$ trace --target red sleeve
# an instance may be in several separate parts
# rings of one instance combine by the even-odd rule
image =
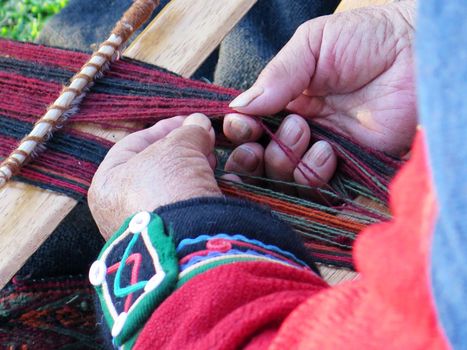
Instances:
[[[262,349],[267,348],[282,323],[289,313],[311,296],[326,288],[327,284],[314,273],[275,263],[261,262],[241,262],[226,265],[210,270],[192,279],[171,295],[153,314],[138,338],[135,349],[235,349],[243,348]]]

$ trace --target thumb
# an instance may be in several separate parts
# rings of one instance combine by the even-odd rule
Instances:
[[[327,18],[321,17],[302,24],[297,30],[291,39],[263,70],[252,87],[240,95],[231,102],[230,107],[244,114],[257,115],[267,115],[279,112],[285,108],[287,104],[296,98],[307,88],[314,73],[320,49],[324,26]]]
[[[166,169],[164,176],[166,183],[171,188],[170,199],[171,202],[199,197],[212,196],[220,196],[221,192],[215,179],[214,172],[216,161],[214,154],[215,134],[209,118],[202,114],[197,113],[191,115],[185,119],[182,126],[174,130],[163,140],[165,152],[162,152],[162,162],[159,162],[161,170]],[[163,156],[166,151],[170,151],[170,156]]]
[[[208,117],[200,113],[195,113],[186,118],[182,126],[172,131],[167,137],[167,142],[171,144],[178,145],[200,152],[206,156],[210,155],[213,151],[215,142],[215,133],[211,123]]]

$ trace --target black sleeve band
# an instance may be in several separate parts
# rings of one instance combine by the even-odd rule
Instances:
[[[241,234],[251,239],[255,239],[278,247],[291,253],[308,264],[312,270],[319,274],[313,258],[306,249],[300,236],[285,223],[273,215],[270,210],[250,202],[226,197],[202,197],[176,203],[158,208],[154,212],[162,218],[168,231],[172,231],[176,245],[185,238],[193,238],[202,234],[212,235],[220,233],[231,234]]]

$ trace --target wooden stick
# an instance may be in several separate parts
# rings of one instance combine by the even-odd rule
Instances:
[[[158,52],[165,52],[164,56],[150,62],[162,66],[177,73],[186,75],[201,65],[203,61],[230,30],[232,26],[240,20],[257,0],[172,0],[159,16],[154,19],[144,33],[145,45],[138,44],[142,37],[140,35],[131,46],[139,49],[135,51],[125,51],[124,56],[146,61],[152,56],[146,50],[153,52],[152,45],[157,44]],[[46,239],[78,202],[68,197],[19,182],[10,181],[0,192],[0,290]],[[127,134],[125,132],[104,130],[89,125],[86,129],[96,135],[116,142]],[[178,55],[183,55],[184,65],[180,66],[177,62]],[[187,33],[192,28],[198,29],[188,37]]]
[[[318,268],[320,272],[323,279],[330,285],[335,285],[345,281],[349,281],[358,278],[358,273],[347,269],[340,269],[333,267],[325,266],[327,265],[318,264]]]
[[[196,71],[199,66],[220,43],[224,37],[246,13],[256,1],[245,0],[241,1],[232,1],[206,0],[203,7],[197,6],[179,6],[179,2],[173,1],[166,6],[158,16],[154,25],[147,27],[143,33],[139,36],[139,40],[132,43],[126,51],[126,55],[151,63],[178,73],[185,77],[189,77]],[[222,34],[216,33],[219,29],[217,16],[222,16]],[[177,21],[177,32],[171,30],[173,21]],[[198,18],[194,23],[192,18]],[[186,41],[192,44],[186,46]],[[170,46],[170,50],[165,49]]]
[[[336,13],[364,7],[381,5],[385,5],[396,1],[398,0],[342,0],[336,10]]]

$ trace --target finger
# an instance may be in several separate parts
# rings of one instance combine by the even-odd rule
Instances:
[[[195,113],[185,118],[180,127],[173,130],[165,137],[149,146],[137,155],[146,161],[160,162],[163,157],[169,159],[178,156],[180,159],[190,157],[197,157],[202,156],[211,168],[208,157],[214,152],[215,135],[210,121],[208,117],[199,113]]]
[[[251,88],[240,95],[231,102],[230,107],[241,113],[253,115],[267,115],[276,113],[284,109],[288,103],[300,95],[309,85],[315,69],[321,44],[324,26],[327,18],[321,17],[300,26],[291,39],[277,55],[272,60],[261,73],[257,80]]]
[[[184,120],[183,125],[186,126],[192,125],[201,127],[209,133],[209,139],[213,149],[215,142],[215,132],[212,126],[212,124],[209,118],[205,115],[201,113],[195,113],[190,115]]]
[[[215,154],[213,153],[212,153],[207,156],[207,159],[212,170],[216,170],[215,169],[217,165],[217,159]]]
[[[328,183],[334,174],[337,164],[337,158],[330,144],[325,141],[318,141],[305,153],[302,159],[302,162],[298,164],[293,173],[295,181],[299,184],[314,187],[321,187]],[[304,196],[309,197],[320,197],[318,190],[300,190],[299,193]]]
[[[197,124],[186,124],[179,128],[174,130],[165,138],[160,142],[166,142],[165,149],[171,150],[171,152],[177,152],[178,149],[190,150],[195,151],[193,154],[200,153],[206,157],[206,161],[208,161],[208,156],[214,152],[214,134],[201,125]]]
[[[300,159],[307,149],[310,141],[310,129],[306,121],[298,115],[289,115],[282,123],[276,134],[279,140],[290,150],[291,154],[286,154],[276,141],[271,141],[265,151],[265,171],[267,176],[272,179],[285,181],[289,181],[293,180],[293,173],[298,159]]]
[[[259,139],[262,134],[262,129],[259,123],[255,118],[240,114],[232,113],[225,116],[223,123],[223,131],[227,138],[234,143],[238,144],[255,141]]]
[[[226,174],[219,177],[223,180],[225,180],[229,182],[243,183],[242,179],[237,175],[233,174]]]
[[[158,122],[151,127],[138,131],[127,136],[117,143],[116,146],[118,152],[127,151],[127,152],[138,153],[140,152],[150,145],[169,134],[173,130],[181,126],[186,117],[184,116],[177,116],[172,118],[162,120]]]
[[[152,127],[135,132],[125,137],[114,145],[109,151],[101,165],[100,168],[105,169],[109,169],[127,161],[136,154],[142,151],[152,144],[163,138],[175,129],[181,126],[185,118],[184,116],[177,116],[172,118],[162,120],[153,125]]]
[[[183,125],[196,125],[201,127],[208,131],[212,128],[212,125],[210,119],[205,115],[201,113],[194,113],[188,116],[187,116],[183,122]]]
[[[263,147],[259,144],[255,143],[246,143],[236,148],[229,157],[226,163],[225,168],[226,172],[232,172],[249,176],[262,176],[264,171],[263,158],[264,160],[264,151]],[[244,181],[250,183],[255,181],[248,181],[248,177]]]

